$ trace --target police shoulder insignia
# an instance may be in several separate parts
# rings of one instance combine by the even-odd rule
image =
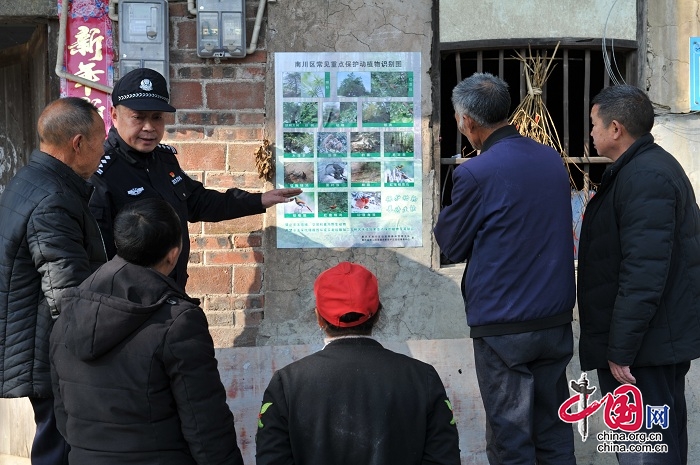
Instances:
[[[169,151],[174,154],[177,154],[177,150],[173,146],[165,144],[158,144],[158,146],[157,147],[163,150]]]
[[[273,403],[269,402],[262,404],[262,406],[260,412],[258,416],[258,427],[261,428],[264,426],[262,422],[262,416]]]
[[[112,156],[107,153],[106,153],[101,157],[99,166],[96,170],[96,174],[101,176],[104,172],[104,171],[112,160]]]

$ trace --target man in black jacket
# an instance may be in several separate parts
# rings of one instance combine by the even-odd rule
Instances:
[[[0,368],[0,393],[3,398],[29,397],[35,413],[36,433],[31,451],[32,464],[48,465],[67,464],[68,447],[55,426],[49,364],[49,335],[58,312],[56,302],[65,289],[79,284],[107,260],[99,229],[87,206],[92,187],[86,182],[100,162],[104,137],[104,123],[92,104],[78,98],[64,98],[48,104],[38,120],[40,147],[33,152],[27,166],[23,167],[10,182],[0,198]]]
[[[116,216],[114,233],[117,255],[77,287],[66,291],[60,302],[61,314],[51,335],[50,351],[57,424],[71,446],[70,465],[153,464],[184,465],[243,465],[232,415],[226,403],[226,392],[220,380],[206,318],[197,300],[187,296],[183,289],[167,276],[176,265],[181,249],[182,234],[177,213],[164,200],[151,198],[129,204]]]
[[[685,377],[692,360],[700,356],[700,213],[691,184],[683,169],[673,156],[656,144],[650,132],[654,123],[653,107],[647,96],[639,88],[626,85],[606,88],[594,98],[591,113],[593,142],[599,154],[615,161],[605,171],[598,191],[587,206],[582,226],[578,267],[578,298],[581,328],[580,355],[582,370],[597,369],[602,394],[612,392],[622,384],[634,384],[641,393],[645,410],[643,428],[664,434],[662,443],[668,445],[668,453],[620,453],[617,458],[621,464],[653,464],[674,465],[687,464]]]
[[[314,286],[317,322],[328,338],[325,348],[276,372],[264,394],[256,439],[256,465],[313,465],[322,464],[345,465],[367,464],[436,465],[460,465],[458,434],[450,403],[436,370],[430,365],[383,348],[380,343],[370,337],[381,308],[376,277],[364,267],[346,261],[318,275]]]
[[[104,146],[105,156],[91,181],[96,189],[90,201],[90,207],[101,229],[109,259],[115,255],[112,228],[114,217],[125,204],[144,198],[161,198],[167,201],[175,208],[181,220],[183,235],[183,250],[172,276],[181,286],[185,287],[190,246],[187,222],[220,221],[263,213],[265,209],[282,202],[287,202],[300,193],[301,189],[276,189],[262,193],[251,193],[235,188],[222,192],[204,188],[203,184],[189,177],[179,165],[174,147],[160,143],[165,133],[164,113],[177,111],[169,102],[169,94],[165,78],[156,71],[141,67],[124,75],[113,88],[111,114],[113,125]]]

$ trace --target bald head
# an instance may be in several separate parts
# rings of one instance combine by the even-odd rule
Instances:
[[[43,111],[38,121],[37,129],[40,141],[40,150],[56,158],[72,168],[77,174],[86,179],[90,177],[99,164],[99,160],[103,153],[102,147],[105,137],[104,123],[97,110],[91,103],[83,99],[74,97],[68,97],[59,99],[49,104]]]
[[[96,117],[99,118],[99,114],[96,108],[89,102],[80,98],[72,97],[67,97],[55,101],[49,104],[43,111],[38,121],[38,133],[41,144],[58,145],[64,144],[72,139],[76,134],[88,134],[92,129]]]

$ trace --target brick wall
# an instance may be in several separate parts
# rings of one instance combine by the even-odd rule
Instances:
[[[256,52],[242,59],[216,60],[199,58],[196,54],[196,18],[188,13],[186,1],[170,0],[170,65],[171,103],[179,110],[168,118],[164,142],[176,146],[181,166],[194,178],[203,182],[206,187],[221,190],[236,187],[255,192],[264,191],[265,185],[256,172],[254,152],[268,136],[264,132],[265,104],[265,77],[267,58],[265,47],[265,20],[261,28]],[[216,223],[190,223],[191,250],[187,290],[189,294],[202,299],[202,306],[208,317],[211,332],[217,347],[253,345],[264,306],[263,266],[264,262],[263,243],[264,214]],[[251,36],[259,2],[249,0],[246,6],[248,42]]]

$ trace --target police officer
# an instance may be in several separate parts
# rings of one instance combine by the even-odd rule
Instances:
[[[235,188],[222,192],[205,188],[201,183],[190,178],[179,165],[174,147],[160,143],[165,133],[164,113],[177,111],[169,102],[169,94],[165,78],[156,71],[141,67],[124,75],[113,88],[111,114],[113,125],[104,144],[105,153],[100,165],[90,181],[95,187],[90,203],[90,208],[100,227],[108,256],[112,258],[116,254],[112,230],[114,217],[124,205],[143,198],[158,197],[168,201],[176,210],[181,220],[183,233],[182,252],[171,277],[184,288],[187,280],[187,263],[190,249],[187,222],[210,221],[214,222],[262,213],[269,207],[290,200],[300,193],[301,189],[277,189],[261,193],[251,193]]]

